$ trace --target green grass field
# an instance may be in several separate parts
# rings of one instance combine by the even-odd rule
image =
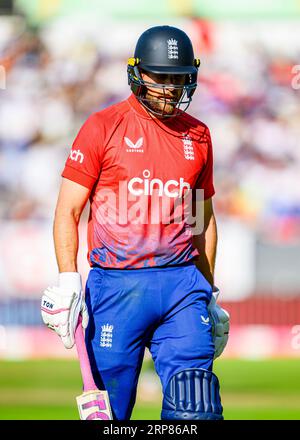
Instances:
[[[300,419],[300,360],[269,360],[261,361],[229,360],[225,359],[215,362],[215,371],[220,379],[224,417],[229,419]],[[81,394],[81,381],[78,362],[70,360],[44,360],[42,361],[0,362],[0,419],[78,419],[75,396]],[[132,418],[142,420],[155,420],[160,418],[160,394],[155,401],[144,403],[140,392]],[[144,364],[143,371],[151,370],[153,364],[149,362]]]

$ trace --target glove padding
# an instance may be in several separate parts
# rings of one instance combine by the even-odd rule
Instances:
[[[81,278],[79,273],[74,272],[67,272],[59,274],[59,287],[48,287],[43,293],[41,304],[41,313],[43,321],[48,327],[56,332],[61,338],[65,348],[71,348],[74,346],[75,338],[75,331],[78,321],[79,314],[81,313],[82,317],[82,324],[83,328],[87,327],[89,318],[87,308],[84,299],[83,292],[81,286]]]
[[[208,306],[208,311],[212,327],[212,332],[213,340],[215,347],[215,352],[214,359],[220,356],[225,348],[228,340],[230,323],[229,322],[230,316],[228,312],[222,308],[216,303],[219,295],[219,289],[214,287],[211,300]]]

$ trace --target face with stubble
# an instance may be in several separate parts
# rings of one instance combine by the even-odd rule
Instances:
[[[178,88],[174,87],[184,85],[185,81],[185,75],[157,74],[152,73],[148,72],[141,72],[141,75],[144,82],[147,83],[147,90],[145,95],[145,99],[148,107],[152,110],[158,113],[162,114],[162,112],[166,115],[172,115],[180,98],[182,94],[182,88]],[[152,87],[148,84],[165,84],[169,86],[166,88]]]

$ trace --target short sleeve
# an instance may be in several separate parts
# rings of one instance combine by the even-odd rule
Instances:
[[[101,125],[95,113],[93,114],[86,121],[81,128],[73,143],[69,156],[65,164],[65,167],[62,173],[62,177],[66,178],[86,187],[92,189],[96,181],[98,180],[101,168],[101,150],[102,146]]]
[[[204,189],[204,200],[211,198],[215,193],[213,181],[213,152],[211,138],[210,133],[208,127],[205,134],[206,136],[206,162],[202,170],[201,170],[195,186],[196,189]]]

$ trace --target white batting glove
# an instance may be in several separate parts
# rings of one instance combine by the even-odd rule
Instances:
[[[218,288],[214,287],[214,289],[211,300],[208,306],[208,311],[210,319],[212,326],[212,330],[213,340],[215,347],[215,352],[214,359],[220,356],[225,348],[228,340],[229,332],[229,326],[230,328],[229,319],[230,317],[228,312],[222,308],[216,303],[220,292]]]
[[[58,287],[48,287],[43,293],[41,301],[41,313],[43,321],[49,328],[54,330],[61,338],[63,343],[66,348],[72,348],[74,344],[75,331],[77,324],[80,312],[82,316],[82,324],[83,328],[87,327],[89,318],[86,305],[84,299],[82,288],[81,277],[78,272],[64,272],[59,274]]]

